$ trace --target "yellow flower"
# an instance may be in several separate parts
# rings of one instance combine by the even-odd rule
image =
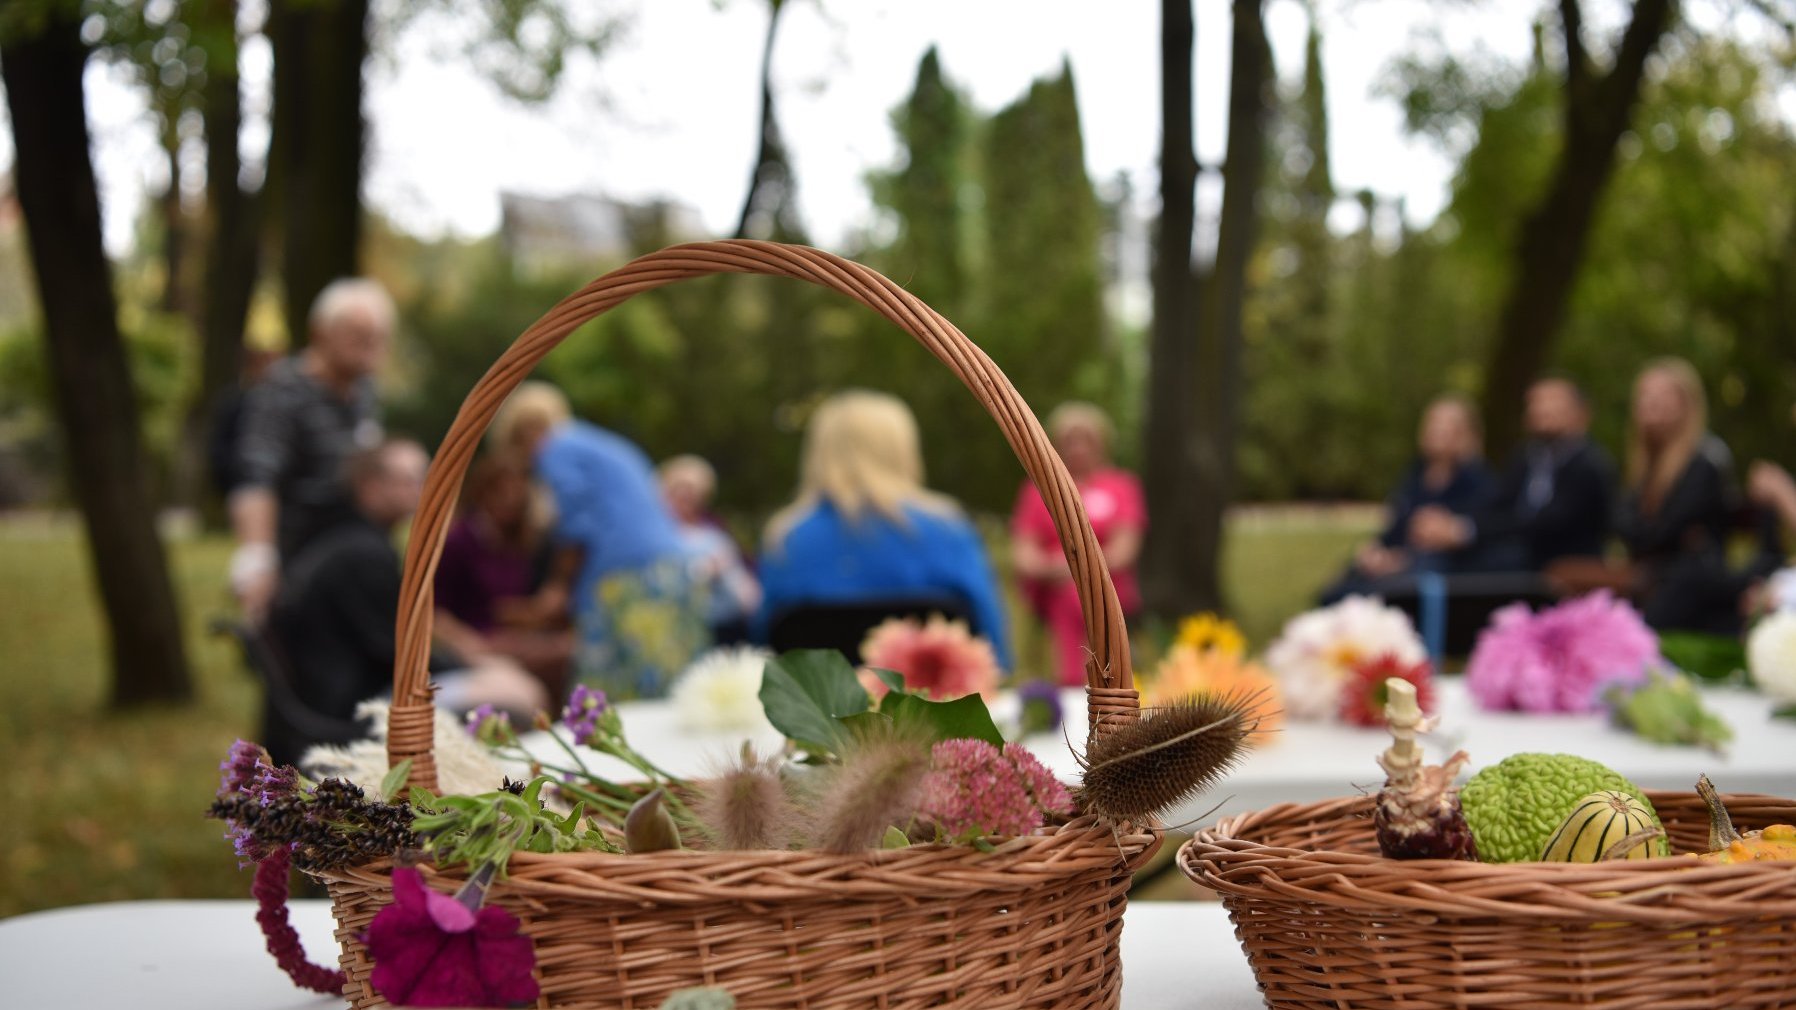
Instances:
[[[1277,680],[1258,664],[1244,660],[1239,652],[1228,652],[1217,649],[1201,651],[1182,643],[1176,644],[1155,670],[1141,701],[1145,707],[1163,706],[1183,697],[1196,694],[1216,694],[1252,697],[1252,709],[1258,721],[1256,732],[1249,737],[1254,744],[1265,744],[1282,721],[1282,694]]]
[[[1184,619],[1180,624],[1176,645],[1187,646],[1200,653],[1214,652],[1239,658],[1245,654],[1246,642],[1238,626],[1232,621],[1210,612],[1203,612]]]

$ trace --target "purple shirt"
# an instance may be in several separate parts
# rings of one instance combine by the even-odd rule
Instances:
[[[530,551],[510,547],[486,536],[472,517],[464,516],[454,523],[447,535],[435,579],[435,605],[483,635],[496,627],[495,604],[499,599],[528,597],[536,587],[534,557]]]

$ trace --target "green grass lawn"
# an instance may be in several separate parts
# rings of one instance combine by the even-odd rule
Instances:
[[[232,740],[255,733],[258,693],[229,645],[204,635],[206,619],[224,610],[223,573],[230,545],[216,538],[177,542],[170,550],[187,623],[197,696],[190,706],[116,713],[106,711],[105,639],[78,524],[35,517],[0,521],[0,766],[5,768],[7,817],[0,819],[0,917],[60,905],[121,899],[247,897],[248,875],[239,871],[218,824],[200,816],[216,786],[218,762]],[[1365,529],[1364,521],[1262,512],[1233,523],[1225,561],[1226,590],[1253,645],[1258,649],[1333,575]]]

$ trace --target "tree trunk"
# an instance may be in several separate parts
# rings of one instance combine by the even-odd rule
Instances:
[[[772,62],[779,20],[785,5],[784,0],[768,0],[770,16],[764,41],[760,86],[760,124],[758,149],[735,235],[739,238],[764,237],[779,240],[800,240],[803,233],[794,216],[793,173],[777,120],[771,77]]]
[[[181,190],[181,173],[179,155],[179,136],[173,123],[166,125],[166,134],[162,141],[169,172],[168,187],[158,200],[164,234],[163,258],[164,276],[159,308],[165,313],[181,315],[188,307],[184,283],[186,243]]]
[[[238,145],[242,113],[235,24],[236,0],[209,0],[195,16],[196,37],[206,49],[208,70],[202,109],[206,131],[208,229],[205,242],[204,284],[199,312],[201,347],[201,379],[184,423],[181,456],[181,502],[196,506],[212,499],[205,492],[207,451],[214,413],[224,393],[237,385],[242,367],[247,316],[260,265],[259,193],[244,191],[239,182],[242,167]]]
[[[1263,22],[1262,0],[1234,0],[1231,54],[1231,73],[1224,190],[1215,260],[1203,292],[1199,350],[1199,390],[1193,446],[1199,493],[1188,505],[1194,514],[1196,568],[1191,572],[1194,609],[1224,610],[1220,573],[1225,519],[1235,480],[1235,446],[1239,426],[1243,311],[1247,293],[1247,270],[1258,236],[1258,199],[1263,179],[1271,56]]]
[[[1199,471],[1191,437],[1195,414],[1193,396],[1197,383],[1198,287],[1192,269],[1197,164],[1194,151],[1192,98],[1194,23],[1190,0],[1161,0],[1161,52],[1162,143],[1159,163],[1161,208],[1155,234],[1154,295],[1144,453],[1144,483],[1150,522],[1140,566],[1144,603],[1151,612],[1175,616],[1193,611],[1198,600],[1190,576],[1201,564],[1195,511],[1189,507],[1199,496]]]
[[[1613,173],[1617,141],[1627,129],[1641,89],[1646,61],[1671,23],[1674,0],[1636,0],[1610,72],[1593,78],[1580,37],[1581,14],[1576,0],[1560,0],[1567,53],[1563,144],[1543,199],[1522,223],[1517,243],[1515,266],[1487,362],[1483,409],[1487,449],[1495,459],[1507,454],[1519,440],[1522,397],[1527,386],[1541,373],[1563,326],[1604,190]]]
[[[13,38],[0,52],[0,74],[4,77],[14,136],[17,197],[24,217],[48,346],[48,359],[59,422],[64,434],[73,489],[84,516],[91,561],[109,629],[113,706],[183,700],[192,694],[178,611],[149,499],[136,398],[119,329],[109,266],[102,247],[99,206],[86,125],[82,76],[87,54],[80,40],[79,23],[54,8],[34,35]]]
[[[270,171],[282,233],[282,273],[285,284],[284,313],[292,346],[299,347],[305,339],[307,314],[318,293],[334,279],[358,274],[361,227],[360,188],[365,129],[362,107],[362,70],[367,51],[368,0],[273,0],[267,28],[274,50],[274,105]]]

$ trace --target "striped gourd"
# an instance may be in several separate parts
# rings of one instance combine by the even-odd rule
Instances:
[[[1651,858],[1659,852],[1655,835],[1645,835],[1623,853],[1610,852],[1618,843],[1630,837],[1658,830],[1652,809],[1637,799],[1620,791],[1598,791],[1581,798],[1561,826],[1550,836],[1540,857],[1542,861],[1592,863],[1608,858],[1639,859]]]

